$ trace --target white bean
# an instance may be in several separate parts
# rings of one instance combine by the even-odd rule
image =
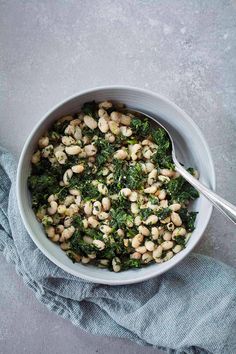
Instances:
[[[148,263],[152,261],[153,259],[153,257],[151,253],[149,252],[147,252],[142,255],[142,259],[143,263],[147,264]]]
[[[49,138],[47,136],[45,137],[41,137],[38,142],[38,144],[40,148],[44,148],[44,147],[48,146],[49,142]]]
[[[112,232],[112,228],[110,226],[106,225],[101,225],[100,227],[100,231],[105,234],[110,234]]]
[[[33,164],[37,164],[40,160],[41,158],[41,154],[39,150],[35,153],[34,153],[31,159],[31,161]]]
[[[102,133],[107,133],[109,129],[109,126],[107,121],[104,117],[100,117],[102,118],[99,118],[98,123],[98,127]]]
[[[163,239],[166,241],[170,241],[172,239],[172,235],[169,231],[165,231],[163,235]]]
[[[157,175],[157,169],[154,169],[149,173],[148,178],[148,183],[150,186],[155,182]]]
[[[64,132],[65,134],[69,135],[73,135],[75,131],[75,126],[69,124],[66,128]]]
[[[118,135],[120,132],[119,124],[115,121],[109,121],[108,124],[111,131],[114,135]]]
[[[106,101],[104,101],[99,104],[99,108],[101,108],[108,109],[112,107],[112,102]]]
[[[80,127],[76,126],[75,129],[74,135],[73,133],[75,139],[77,140],[81,140],[82,138],[82,132]]]
[[[75,144],[76,142],[74,138],[70,136],[63,136],[62,139],[62,143],[67,146],[69,146]]]
[[[60,164],[65,164],[67,159],[67,154],[66,156],[65,152],[61,151],[56,151],[55,154],[55,156],[57,160],[59,163]]]
[[[93,214],[96,215],[100,214],[100,213],[102,209],[102,207],[101,202],[97,201],[96,200],[93,204]]]
[[[84,213],[87,215],[91,215],[92,213],[93,208],[92,203],[91,201],[87,201],[84,205]]]
[[[53,194],[52,194],[48,197],[47,201],[50,203],[52,201],[56,201],[58,199],[57,195]]]
[[[67,227],[71,226],[72,220],[72,218],[68,217],[67,216],[64,220],[64,226]]]
[[[159,236],[159,231],[157,227],[152,227],[151,230],[152,238],[153,240],[157,240]]]
[[[54,154],[58,151],[64,151],[65,147],[61,142],[60,144],[54,147]]]
[[[115,136],[111,133],[109,132],[105,134],[105,139],[109,141],[111,143],[113,143],[115,140]]]
[[[77,213],[78,213],[78,211],[79,209],[77,204],[71,204],[70,206],[66,211],[66,215],[71,216]]]
[[[136,216],[134,220],[134,224],[137,226],[141,225],[142,221],[141,222],[141,218],[138,214],[138,216]]]
[[[172,204],[168,207],[173,211],[177,211],[181,208],[181,204],[177,203],[173,204]]]
[[[42,155],[44,158],[48,158],[53,151],[53,145],[49,145],[45,147],[42,151]]]
[[[161,257],[163,249],[161,245],[159,245],[153,252],[153,258],[156,259]]]
[[[175,253],[179,253],[182,249],[182,246],[181,245],[177,245],[171,250]]]
[[[113,111],[110,115],[111,120],[116,122],[119,123],[121,118],[121,113],[119,112]]]
[[[145,236],[149,236],[150,234],[150,232],[148,228],[144,226],[140,225],[138,228],[139,233]]]
[[[71,178],[73,174],[73,171],[71,169],[67,169],[64,174],[63,177],[64,186],[65,184],[66,186],[69,185],[69,181]]]
[[[158,179],[159,181],[163,183],[168,183],[170,180],[170,178],[166,176],[160,175],[159,174]]]
[[[171,215],[171,220],[175,225],[179,227],[180,225],[181,227],[182,222],[181,218],[178,213],[174,212],[172,212]]]
[[[102,200],[102,206],[104,210],[105,211],[109,211],[111,206],[111,202],[110,198],[106,197],[103,197]]]
[[[164,200],[166,197],[166,191],[163,189],[159,192],[158,197],[160,200]]]
[[[82,121],[78,118],[75,119],[74,118],[71,122],[70,120],[70,125],[74,126],[78,126],[81,122]]]
[[[48,226],[45,230],[49,238],[52,238],[55,234],[55,228],[52,226]]]
[[[155,215],[151,215],[146,219],[145,224],[148,225],[152,225],[157,223],[158,219],[159,218]]]
[[[131,212],[134,214],[138,214],[139,212],[139,208],[137,203],[131,203]]]
[[[172,248],[173,248],[174,244],[174,242],[172,241],[164,241],[161,245],[163,249],[164,250],[168,250]]]
[[[125,188],[121,189],[120,193],[125,197],[129,197],[131,194],[131,190],[128,188]]]
[[[138,234],[134,236],[131,243],[132,245],[132,247],[136,249],[137,248],[142,244],[144,236],[142,234]]]
[[[150,159],[153,153],[152,152],[149,148],[148,146],[145,146],[142,151],[142,155],[147,159]]]
[[[65,239],[66,240],[72,237],[72,236],[75,231],[75,230],[74,226],[70,226],[70,227],[64,230],[63,229],[62,235],[62,239]]]
[[[61,248],[61,249],[65,251],[70,249],[70,244],[67,242],[63,242],[63,244],[62,242],[60,246]]]
[[[84,123],[92,130],[96,129],[97,127],[97,123],[95,119],[94,119],[90,116],[86,115],[85,117],[84,115]]]
[[[113,258],[112,263],[113,270],[114,272],[118,272],[121,270],[120,259],[118,257],[114,257],[116,258]]]
[[[143,254],[147,252],[147,250],[145,246],[140,246],[136,248],[135,251],[140,253]]]
[[[83,219],[82,222],[84,228],[87,229],[88,227],[88,220],[87,219]]]
[[[103,241],[99,240],[93,240],[93,243],[100,251],[104,249],[105,247],[105,243]]]
[[[167,169],[160,169],[160,174],[164,176],[170,177],[174,177],[173,176],[175,172],[175,171]]]
[[[96,146],[92,145],[94,144],[88,144],[90,145],[86,145],[84,148],[84,150],[87,156],[95,156],[97,152],[97,150]]]
[[[168,251],[166,255],[163,259],[163,261],[167,261],[171,259],[173,257],[174,253],[171,251],[169,251],[169,253]]]
[[[170,221],[170,217],[166,217],[166,218],[159,221],[163,224],[168,224]]]
[[[126,115],[122,114],[120,118],[120,123],[127,126],[130,126],[131,122],[131,117]]]
[[[57,211],[57,209],[58,205],[56,201],[51,201],[50,203],[50,207],[47,208],[48,214],[50,215],[54,215]]]
[[[64,205],[59,205],[57,209],[57,212],[60,214],[64,214],[66,210],[66,206]]]
[[[164,199],[165,200],[160,200],[160,206],[163,208],[167,208],[168,206],[168,200]]]
[[[56,229],[56,233],[57,233],[61,234],[64,230],[64,228],[65,230],[64,225],[60,224],[61,225],[57,225]]]
[[[186,229],[182,227],[178,227],[173,231],[172,235],[172,239],[177,236],[177,237],[180,236],[185,236],[186,234]]]
[[[132,134],[133,133],[131,128],[130,128],[126,126],[121,126],[120,129],[122,135],[126,137],[130,137]]]
[[[95,217],[91,216],[89,216],[88,221],[89,225],[93,226],[92,227],[92,228],[96,228],[99,224],[99,223],[96,219]]]
[[[168,232],[169,231],[173,231],[175,227],[173,223],[174,222],[169,222],[167,225]]]
[[[117,229],[117,232],[118,236],[123,237],[125,236],[125,234],[123,230],[121,229]]]
[[[108,193],[108,188],[102,183],[98,183],[97,187],[100,194],[101,193],[103,195],[107,195]]]
[[[146,165],[145,163],[147,173],[153,172],[152,171],[154,168],[155,170],[155,167],[153,163],[151,162],[146,162]]]
[[[65,152],[69,155],[76,155],[80,153],[81,152],[81,148],[77,145],[70,145],[72,146],[68,146],[65,148]]]
[[[102,117],[105,118],[107,121],[109,118],[108,114],[105,109],[101,108],[98,110],[98,115],[101,119]]]
[[[153,185],[144,189],[144,192],[148,194],[154,194],[157,190],[157,186],[155,185]]]
[[[109,213],[104,212],[100,212],[98,215],[98,219],[100,220],[104,220],[108,218],[109,217]]]
[[[128,155],[127,151],[126,151],[122,149],[118,150],[117,150],[114,155],[114,157],[115,159],[124,160],[128,157]]]
[[[85,264],[89,263],[90,262],[90,258],[88,257],[83,256],[81,260],[82,263]]]
[[[138,252],[135,252],[130,255],[130,259],[141,259],[142,255]]]
[[[51,238],[51,241],[56,242],[58,242],[60,238],[60,235],[56,234]]]
[[[73,168],[71,168],[74,173],[82,173],[84,170],[84,166],[79,164],[80,165],[75,165],[71,167]]]
[[[138,197],[138,193],[134,191],[133,190],[129,196],[129,200],[132,202],[133,202],[137,201]]]
[[[70,189],[69,192],[72,196],[76,196],[80,195],[80,191],[77,189]]]
[[[88,257],[91,259],[95,259],[96,257],[96,253],[94,252],[89,254],[88,253]]]
[[[149,251],[153,251],[155,247],[155,246],[154,242],[150,241],[146,241],[145,244],[146,249]]]

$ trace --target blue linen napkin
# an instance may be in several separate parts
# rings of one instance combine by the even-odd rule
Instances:
[[[139,284],[114,287],[89,283],[73,276],[63,271],[46,258],[35,245],[27,233],[21,221],[17,205],[15,185],[16,173],[16,164],[12,155],[4,149],[0,147],[0,249],[8,261],[14,263],[17,271],[22,277],[24,281],[34,292],[36,297],[52,311],[67,319],[80,328],[96,335],[123,337],[144,345],[150,345],[166,350],[169,354],[180,353],[192,354],[197,353],[236,354],[236,270],[207,256],[193,254],[183,261],[173,269],[163,275]]]

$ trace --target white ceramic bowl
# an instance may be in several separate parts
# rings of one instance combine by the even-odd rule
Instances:
[[[192,166],[197,168],[200,174],[200,180],[213,189],[215,188],[215,175],[211,155],[207,144],[200,130],[187,114],[174,104],[165,98],[149,91],[132,87],[120,86],[114,86],[110,87],[100,87],[82,92],[66,100],[55,107],[42,118],[36,126],[28,138],[25,144],[19,161],[17,179],[17,197],[21,215],[26,228],[32,239],[41,251],[53,262],[64,270],[76,276],[92,282],[113,285],[128,284],[140,282],[161,274],[167,271],[187,256],[200,239],[209,221],[212,211],[212,206],[202,195],[193,203],[192,209],[199,212],[196,222],[196,227],[185,249],[168,261],[161,264],[154,264],[140,269],[132,270],[116,273],[90,265],[86,266],[78,263],[73,264],[59,246],[51,242],[45,235],[43,229],[37,220],[31,207],[30,195],[27,186],[27,178],[30,173],[30,162],[32,154],[36,148],[38,139],[51,124],[60,117],[67,114],[78,112],[84,102],[94,100],[98,101],[107,100],[113,100],[122,102],[132,108],[146,112],[155,117],[166,126],[173,135],[178,155],[186,167]]]

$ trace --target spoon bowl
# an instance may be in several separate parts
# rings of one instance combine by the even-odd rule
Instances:
[[[130,113],[136,116],[141,116],[148,118],[151,122],[154,128],[163,128],[168,135],[169,139],[171,143],[172,151],[172,159],[175,166],[175,170],[183,177],[194,187],[208,199],[220,212],[232,222],[236,225],[236,206],[235,206],[218,195],[200,182],[183,167],[180,163],[176,155],[176,152],[174,140],[172,136],[166,127],[158,121],[151,116],[138,110],[128,109],[126,108],[121,111],[125,113]]]

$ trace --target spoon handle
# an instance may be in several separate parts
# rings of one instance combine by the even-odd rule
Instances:
[[[219,196],[200,182],[188,172],[177,162],[176,164],[175,162],[176,170],[176,171],[180,173],[187,181],[201,193],[223,214],[235,224],[236,224],[236,206],[235,206],[221,197]]]

